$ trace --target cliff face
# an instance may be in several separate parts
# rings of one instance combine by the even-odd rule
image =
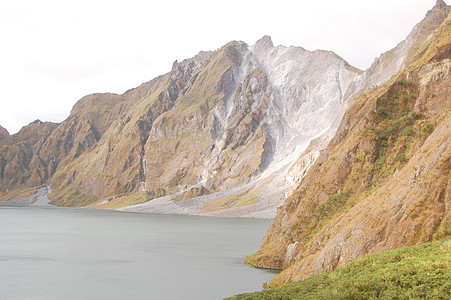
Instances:
[[[0,141],[3,141],[9,138],[9,133],[6,129],[1,126],[0,127]]]
[[[17,134],[11,136],[4,128],[0,128],[0,189],[3,197],[6,192],[12,190],[39,186],[49,179],[50,175],[47,163],[41,160],[38,153],[44,146],[45,142],[51,133],[57,127],[57,123],[43,122],[37,120],[22,128]]]
[[[251,264],[286,269],[271,282],[272,287],[309,277],[344,265],[351,260],[366,254],[408,245],[418,244],[451,235],[450,189],[451,111],[451,18],[447,17],[428,40],[427,44],[414,55],[417,59],[385,84],[374,88],[357,98],[346,112],[335,136],[279,212],[263,241],[260,250],[249,258]]]

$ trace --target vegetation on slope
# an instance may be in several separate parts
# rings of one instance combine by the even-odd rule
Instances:
[[[233,207],[240,207],[256,203],[257,196],[260,191],[259,187],[255,189],[250,188],[240,193],[234,194],[228,196],[205,204],[201,213],[205,213],[232,208]]]
[[[57,125],[57,124],[49,122],[42,122],[37,120],[22,128],[18,133],[10,136],[5,129],[0,135],[0,201],[8,198],[11,199],[19,195],[23,195],[22,191],[31,188],[35,190],[39,186],[44,184],[49,177],[48,165],[35,155],[43,145],[45,141]]]
[[[115,209],[128,206],[131,206],[147,202],[153,199],[165,196],[170,192],[164,189],[157,189],[152,191],[136,193],[132,193],[122,194],[105,199],[97,201],[97,202],[88,207],[107,209]]]
[[[440,241],[414,246],[400,248],[393,250],[367,255],[331,272],[327,272],[275,289],[252,293],[237,295],[231,299],[377,299],[449,299],[451,292],[451,244],[451,240],[447,239]]]

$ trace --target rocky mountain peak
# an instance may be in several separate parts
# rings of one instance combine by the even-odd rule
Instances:
[[[39,125],[43,123],[41,120],[37,119],[30,124],[34,124]]]
[[[446,4],[443,0],[437,0],[436,5],[430,10],[427,12],[425,20],[426,20],[430,22],[438,19],[440,23],[449,13],[451,9],[451,7]]]
[[[424,20],[422,21],[425,23],[437,22],[441,23],[448,15],[451,10],[451,6],[447,5],[443,0],[437,0],[435,6],[428,11]]]
[[[6,130],[8,129],[6,129],[1,126],[0,127],[0,141],[3,140],[5,140],[9,138],[9,136],[10,136],[8,131]]]
[[[220,53],[225,56],[229,57],[233,62],[237,63],[241,56],[248,51],[248,45],[245,43],[241,41],[231,41],[222,47],[219,52]]]
[[[175,60],[173,63],[171,70],[172,70],[172,71],[176,69],[174,68],[176,68],[178,64],[178,60]]]
[[[443,0],[437,0],[436,3],[436,4],[433,9],[442,9],[448,6],[447,5]]]
[[[259,50],[263,50],[261,51],[268,50],[274,48],[274,45],[270,36],[266,35],[265,35],[255,43],[254,49],[258,51]]]
[[[0,137],[7,136],[9,136],[9,132],[4,127],[0,126]]]

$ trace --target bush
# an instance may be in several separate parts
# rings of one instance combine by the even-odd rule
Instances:
[[[402,153],[400,154],[395,158],[402,163],[404,163],[408,162],[409,158],[404,154],[406,153]]]
[[[423,125],[421,129],[422,131],[423,132],[427,134],[431,134],[434,130],[435,128],[434,124],[433,124],[429,122],[427,122],[427,123]]]
[[[377,298],[392,299],[448,299],[451,294],[451,252],[451,241],[445,239],[437,242],[402,248],[369,255],[353,261],[347,265],[332,272],[326,272],[310,278],[278,288],[260,292],[237,295],[233,299],[373,299]]]

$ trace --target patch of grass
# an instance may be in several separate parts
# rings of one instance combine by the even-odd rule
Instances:
[[[425,121],[426,117],[422,114],[413,110],[416,99],[419,93],[418,85],[405,79],[402,79],[393,83],[386,93],[377,99],[376,106],[376,110],[369,115],[372,125],[362,132],[361,136],[367,139],[374,141],[376,146],[373,155],[373,159],[372,170],[378,178],[390,171],[394,163],[403,164],[408,163],[409,157],[405,152],[409,149],[409,145],[414,144],[430,135],[435,127],[432,123]],[[356,156],[355,162],[361,161],[361,157]]]
[[[160,188],[155,190],[147,192],[136,193],[130,194],[120,195],[113,197],[106,203],[98,205],[93,207],[97,208],[108,209],[114,209],[141,204],[149,201],[156,198],[162,197],[168,194],[167,190]]]
[[[219,210],[222,210],[234,207],[241,207],[254,204],[257,202],[257,195],[259,194],[261,186],[254,189],[250,189],[238,194],[234,194],[209,203],[205,204],[201,213],[206,213]]]
[[[406,163],[409,159],[409,157],[407,157],[405,153],[402,153],[400,154],[395,158],[402,163]]]
[[[425,123],[421,128],[421,132],[426,134],[428,135],[432,133],[435,128],[435,125],[429,122]]]
[[[228,299],[374,299],[378,298],[389,299],[448,299],[451,294],[451,252],[451,240],[447,239],[441,241],[414,246],[406,247],[374,254],[367,255],[350,263],[346,267],[339,268],[332,272],[326,272],[310,278],[278,288],[252,293],[238,295]]]
[[[234,207],[238,202],[240,198],[244,196],[248,191],[238,194],[233,194],[215,201],[205,204],[201,213],[206,213],[219,210],[222,210]]]
[[[291,228],[297,236],[302,236],[302,240],[301,244],[307,243],[316,232],[317,232],[335,216],[343,210],[349,208],[349,203],[354,203],[351,198],[351,193],[348,191],[338,191],[328,196],[327,201],[319,205],[313,202],[309,202],[306,207],[306,214],[302,216],[298,216],[298,220],[291,225]],[[292,236],[290,241],[293,242],[299,238]]]
[[[257,196],[259,192],[259,190],[257,189],[250,192],[240,199],[235,205],[235,207],[241,207],[251,205],[256,203],[257,201]]]
[[[60,193],[56,195],[52,195],[52,193],[48,195],[50,201],[49,203],[54,205],[68,207],[81,207],[89,205],[97,201],[97,197],[90,195],[86,195],[81,193],[77,190],[73,188],[69,188],[64,191],[64,193]]]

